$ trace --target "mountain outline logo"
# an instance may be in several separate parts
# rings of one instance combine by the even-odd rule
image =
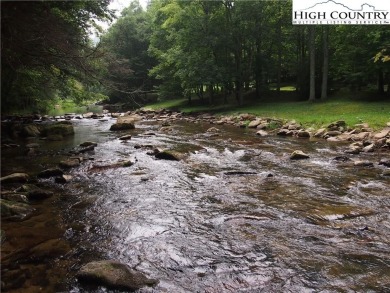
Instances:
[[[387,25],[390,23],[390,1],[376,0],[297,0],[293,0],[292,21],[293,24],[317,25],[336,24],[343,24],[350,25],[355,24],[368,25],[372,24]]]
[[[367,6],[371,8],[375,11],[385,11],[387,10],[376,9],[375,6],[368,3],[365,3],[361,4],[360,9],[353,9],[349,7],[342,3],[334,1],[335,0],[330,0],[326,1],[323,1],[315,4],[310,7],[303,9],[300,10],[308,10],[316,7],[317,6],[332,3],[335,5],[339,5],[351,11],[364,11],[364,7]]]

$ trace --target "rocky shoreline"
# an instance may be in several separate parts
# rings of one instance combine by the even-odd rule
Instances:
[[[116,123],[112,124],[110,131],[116,131],[134,129],[138,121],[153,120],[158,121],[160,126],[159,131],[166,133],[174,132],[174,122],[185,121],[191,123],[209,123],[210,127],[207,131],[207,136],[218,135],[218,125],[230,125],[241,128],[251,129],[260,137],[272,135],[286,136],[312,140],[324,139],[331,143],[338,143],[345,145],[344,152],[333,160],[358,167],[371,167],[375,165],[387,167],[381,175],[390,177],[390,159],[383,158],[378,162],[371,162],[357,159],[359,154],[373,152],[383,153],[387,155],[390,149],[390,121],[381,131],[374,131],[366,124],[361,124],[349,126],[343,121],[337,121],[320,129],[306,129],[298,122],[279,119],[257,117],[251,114],[242,114],[235,116],[217,116],[206,113],[188,114],[167,110],[149,110],[142,109],[124,113],[114,113],[75,115],[71,114],[60,117],[6,117],[2,123],[2,148],[14,148],[19,146],[15,141],[22,138],[26,139],[32,137],[50,141],[61,141],[66,137],[74,134],[71,119],[100,119],[104,122],[116,117]],[[84,162],[92,159],[91,154],[98,144],[86,141],[69,152],[66,159],[60,161],[57,168],[45,169],[34,175],[20,172],[9,174],[2,174],[1,181],[1,215],[2,221],[22,222],[36,213],[36,203],[46,200],[54,196],[55,192],[39,182],[39,178],[48,178],[59,184],[66,184],[72,180],[72,176],[67,173],[70,169],[80,166]],[[108,261],[108,266],[100,263],[87,264],[78,272],[79,279],[96,281],[110,287],[132,289],[155,285],[157,281],[146,278],[141,272],[135,272],[124,264]],[[2,254],[2,279],[1,288],[5,291],[20,287],[27,277],[10,281],[15,274],[21,274],[22,267],[13,265],[10,260],[14,260],[14,252]],[[28,250],[29,255],[37,251],[43,254],[42,249],[54,250],[56,255],[66,254],[68,248],[67,244],[61,242],[60,249],[56,239],[49,239],[43,243],[39,243]],[[150,150],[148,154],[153,155],[156,159],[181,160],[183,154],[170,150],[159,150],[151,146],[140,146],[138,148],[146,148]],[[131,166],[133,162],[127,161],[108,165],[93,165],[89,172],[94,172],[105,169]],[[290,160],[309,159],[310,155],[297,150],[290,154]],[[31,143],[26,145],[26,156],[36,155],[36,144]],[[135,283],[124,282],[122,276],[133,276]],[[7,233],[1,230],[1,243],[7,242]],[[127,134],[118,138],[124,141],[131,139],[131,135]]]

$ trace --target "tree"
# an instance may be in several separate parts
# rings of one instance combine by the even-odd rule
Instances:
[[[108,30],[102,37],[102,46],[106,53],[105,61],[107,69],[104,74],[106,81],[105,83],[109,90],[111,101],[128,101],[131,92],[133,97],[136,92],[143,92],[152,90],[156,82],[149,75],[149,71],[156,63],[155,59],[149,55],[147,51],[150,43],[151,27],[151,19],[146,11],[143,10],[138,1],[133,1],[129,6],[122,11],[121,16]]]
[[[69,78],[85,82],[94,79],[96,61],[102,56],[99,47],[93,47],[89,39],[89,32],[95,25],[93,18],[102,20],[111,18],[112,14],[108,9],[109,0],[99,1],[9,1],[1,3],[1,9],[2,27],[1,31],[2,47],[1,64],[2,76],[7,78],[2,78],[2,110],[6,111],[21,105],[33,105],[42,100],[51,98],[60,91],[69,87]]]
[[[328,82],[329,62],[329,30],[328,26],[325,26],[322,31],[323,52],[323,57],[322,74],[321,95],[321,100],[326,100],[327,98],[328,86]]]
[[[309,101],[314,101],[315,99],[315,25],[314,27],[313,25],[309,27],[309,40],[310,60],[310,86]]]

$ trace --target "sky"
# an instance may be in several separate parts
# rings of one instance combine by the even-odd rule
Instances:
[[[112,1],[108,7],[111,9],[115,10],[115,13],[117,17],[119,17],[121,13],[121,12],[124,8],[128,7],[133,0],[112,0]],[[104,30],[107,30],[111,24],[115,22],[115,19],[114,22],[110,23],[106,22],[96,21]],[[91,32],[90,37],[95,44],[99,41],[99,37],[96,36],[94,32]],[[141,6],[146,10],[147,5],[149,0],[138,0]]]
[[[121,11],[125,8],[128,7],[132,0],[112,0],[112,1],[109,6],[110,9],[113,9],[117,10],[117,15],[119,16]],[[139,0],[140,5],[145,9],[146,9],[148,1],[149,0]]]

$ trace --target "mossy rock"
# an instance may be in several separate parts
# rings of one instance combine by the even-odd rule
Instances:
[[[66,136],[73,135],[74,133],[74,129],[72,124],[70,123],[65,123],[59,122],[61,123],[57,123],[46,125],[42,131],[42,135],[45,136],[50,137],[57,136],[61,136],[65,137]]]
[[[22,137],[36,137],[41,135],[39,134],[41,134],[38,126],[34,124],[28,124],[23,127],[20,133]]]
[[[52,191],[44,189],[42,189],[34,185],[30,184],[26,184],[21,187],[21,189],[22,191],[27,192],[27,198],[30,200],[41,200],[49,198],[49,197],[53,196],[54,193]]]
[[[24,203],[10,201],[2,199],[0,199],[1,211],[1,217],[4,218],[11,218],[20,219],[22,220],[29,216],[36,210],[29,205]]]

